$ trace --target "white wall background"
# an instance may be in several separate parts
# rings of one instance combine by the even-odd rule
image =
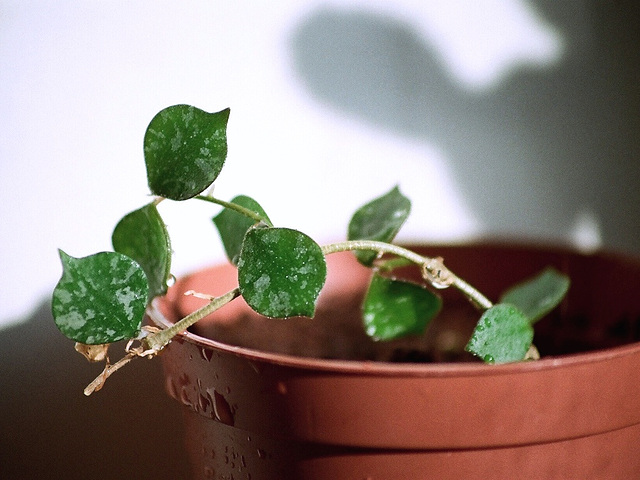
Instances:
[[[602,241],[598,226],[611,221],[610,208],[622,213],[607,228],[621,233],[604,238],[605,245],[636,252],[639,215],[636,189],[638,144],[631,127],[638,126],[637,85],[628,81],[635,60],[626,56],[625,26],[610,31],[608,25],[630,18],[625,12],[601,11],[586,1],[552,3],[521,0],[284,1],[44,1],[0,0],[0,327],[22,319],[47,298],[61,272],[56,248],[78,257],[110,248],[111,230],[121,216],[148,201],[141,141],[147,124],[158,110],[175,103],[190,103],[210,112],[231,107],[228,162],[216,184],[216,194],[225,199],[244,192],[260,201],[277,224],[299,228],[322,242],[343,238],[349,216],[357,206],[397,184],[414,202],[414,212],[402,236],[443,242],[490,234],[523,236],[540,240],[569,241],[578,237],[593,247]],[[180,206],[162,204],[175,248],[174,270],[176,274],[222,258],[217,236],[208,219],[218,211],[211,205]]]

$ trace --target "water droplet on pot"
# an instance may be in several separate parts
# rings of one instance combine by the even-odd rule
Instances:
[[[186,373],[182,373],[178,379],[178,381],[180,386],[186,386],[190,384],[191,382],[190,378],[189,377]]]
[[[218,421],[227,425],[234,426],[234,419],[233,412],[229,404],[222,394],[211,388],[207,390],[207,394],[213,406],[213,418]]]
[[[165,387],[168,394],[173,398],[177,400],[179,400],[179,398],[177,388],[171,376],[167,376],[165,379]]]
[[[194,407],[194,405],[190,398],[189,399],[188,389],[185,385],[181,388],[180,397],[180,401],[185,405],[192,408]]]
[[[204,469],[204,474],[205,478],[214,478],[215,476],[215,470],[212,468],[208,466],[205,466]]]
[[[251,367],[256,373],[260,374],[262,370],[260,366],[257,364],[253,362],[250,361],[248,362]]]
[[[277,392],[283,395],[287,393],[287,387],[285,383],[281,381],[277,384]]]
[[[211,404],[210,400],[205,396],[201,394],[199,394],[198,399],[198,405],[201,411],[205,412],[210,408]]]
[[[257,452],[258,458],[263,459],[267,458],[266,457],[266,452],[262,449],[257,449]]]
[[[203,347],[202,346],[201,351],[202,358],[208,362],[210,362],[212,359],[213,355],[213,351],[205,347]]]

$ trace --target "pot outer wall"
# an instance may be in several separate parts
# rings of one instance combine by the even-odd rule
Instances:
[[[183,404],[187,438],[194,478],[211,479],[474,479],[637,478],[640,473],[640,343],[639,261],[602,253],[586,256],[563,250],[486,243],[453,247],[416,248],[423,254],[444,256],[447,267],[495,300],[503,289],[551,264],[572,277],[570,293],[558,310],[537,324],[535,341],[543,356],[542,361],[490,366],[478,362],[413,364],[392,362],[397,351],[436,350],[444,343],[450,346],[469,333],[478,317],[456,291],[443,291],[445,306],[442,323],[434,323],[423,337],[388,343],[374,343],[363,334],[358,308],[370,273],[346,254],[329,255],[329,279],[320,299],[316,318],[283,320],[260,318],[238,299],[198,324],[199,332],[181,334],[161,353],[168,394]],[[221,266],[199,272],[180,281],[149,311],[152,321],[163,327],[197,308],[204,301],[182,295],[190,289],[218,296],[237,285],[234,267]],[[453,319],[454,332],[443,324]],[[401,275],[410,277],[416,273],[409,269]]]

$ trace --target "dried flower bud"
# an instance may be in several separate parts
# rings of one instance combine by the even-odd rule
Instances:
[[[75,343],[75,350],[83,355],[88,360],[92,362],[97,362],[106,360],[109,346],[109,344],[90,345],[79,343]]]

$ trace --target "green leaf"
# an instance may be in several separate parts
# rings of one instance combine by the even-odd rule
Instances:
[[[167,290],[167,281],[170,275],[171,257],[171,250],[170,239],[165,225],[154,203],[151,203],[128,214],[122,218],[115,228],[112,237],[112,243],[115,251],[130,257],[140,264],[146,273],[149,284],[149,291],[150,299],[156,296],[165,294]]]
[[[271,317],[284,318],[295,316],[305,316],[310,317],[314,316],[317,299],[326,279],[326,262],[320,246],[306,235],[298,231],[284,228],[253,228],[246,233],[238,262],[238,278],[240,290],[245,300],[254,310],[263,315]]]
[[[132,259],[122,254],[114,252],[104,252],[82,258],[73,258],[60,250],[60,256],[63,267],[63,275],[54,290],[52,300],[52,310],[55,323],[64,335],[77,342],[89,345],[111,343],[119,340],[133,338],[139,333],[148,297],[148,282],[143,269]]]
[[[183,200],[194,197],[210,186],[218,176],[224,164],[227,152],[226,128],[230,110],[226,109],[216,113],[209,113],[189,105],[176,105],[162,110],[151,120],[144,137],[144,152],[149,186],[153,194],[175,200]]]
[[[548,267],[534,277],[512,287],[503,293],[500,302],[514,305],[524,313],[532,324],[545,316],[559,304],[567,293],[570,285],[570,278],[551,267]]]
[[[228,258],[235,265],[237,265],[244,237],[247,231],[256,224],[256,220],[234,210],[229,208],[224,208],[217,216],[212,219],[218,230]],[[269,218],[261,206],[254,200],[247,196],[241,195],[234,198],[231,202],[252,211],[270,222]]]
[[[503,363],[523,360],[533,340],[533,329],[525,314],[512,305],[504,304],[497,304],[484,312],[476,326],[470,340],[465,349],[489,363]]]
[[[363,318],[366,334],[378,340],[389,340],[409,335],[423,334],[430,321],[438,314],[442,304],[440,297],[418,284],[392,279],[374,273],[363,304]]]
[[[389,242],[393,240],[410,213],[411,203],[409,199],[402,194],[397,186],[387,193],[371,201],[358,209],[351,218],[348,228],[348,240],[373,240],[385,242]],[[376,252],[364,251],[355,251],[356,255],[359,261],[366,266],[370,266],[377,256]]]

